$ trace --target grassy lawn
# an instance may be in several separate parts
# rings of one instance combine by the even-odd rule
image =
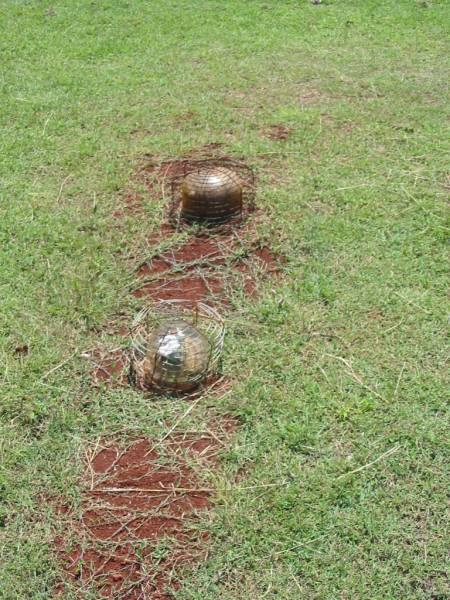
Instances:
[[[135,267],[149,249],[144,241],[162,219],[162,202],[146,201],[144,216],[114,219],[112,213],[148,153],[156,160],[177,157],[210,143],[223,143],[222,153],[246,158],[258,174],[258,203],[265,215],[258,232],[288,259],[282,279],[263,281],[258,300],[245,300],[229,314],[224,373],[234,384],[223,397],[205,396],[182,423],[186,429],[200,427],[211,412],[236,414],[243,421],[218,469],[207,476],[219,489],[216,509],[200,523],[210,534],[209,560],[187,574],[176,598],[184,600],[290,599],[443,600],[450,597],[446,566],[448,546],[448,365],[446,353],[448,268],[449,40],[450,4],[447,0],[328,0],[317,6],[305,0],[54,0],[3,0],[0,7],[0,279],[1,283],[0,522],[0,599],[49,599],[62,575],[51,546],[55,530],[64,526],[52,509],[53,497],[79,508],[85,452],[101,439],[157,438],[186,411],[186,404],[171,400],[151,401],[132,389],[93,388],[85,355],[94,347],[113,348],[123,342],[112,333],[114,321],[128,322],[141,305],[127,290]],[[287,140],[271,140],[267,134],[273,124],[289,129]],[[82,597],[68,586],[63,598]],[[242,489],[276,483],[275,487]]]

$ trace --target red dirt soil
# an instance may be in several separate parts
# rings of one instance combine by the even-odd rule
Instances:
[[[156,192],[161,191],[164,186],[164,184],[175,178],[185,175],[187,167],[191,161],[188,157],[185,159],[173,160],[164,162],[159,165],[153,162],[149,162],[141,171],[140,174],[147,189],[151,195],[155,195]]]
[[[148,440],[138,440],[127,448],[111,445],[100,450],[88,465],[87,489],[83,494],[81,519],[76,519],[67,507],[61,507],[58,512],[69,520],[71,533],[75,535],[75,541],[71,543],[61,538],[56,540],[59,556],[65,571],[73,582],[83,585],[93,584],[102,598],[170,600],[170,591],[179,588],[177,576],[179,568],[200,561],[206,555],[207,535],[198,531],[193,527],[197,514],[210,508],[212,490],[206,487],[195,470],[188,465],[187,458],[213,465],[224,442],[219,441],[234,431],[238,425],[237,420],[229,415],[210,423],[206,431],[197,433],[173,433],[161,444],[153,444]],[[164,447],[164,461],[157,451]],[[61,595],[64,586],[58,588]]]
[[[283,257],[275,253],[266,246],[247,248],[247,259],[233,258],[233,253],[243,246],[238,245],[233,235],[219,235],[217,236],[204,236],[192,238],[176,250],[171,250],[155,257],[139,269],[137,276],[152,280],[133,292],[135,298],[148,297],[155,301],[184,298],[193,302],[207,300],[227,304],[226,273],[217,268],[226,264],[228,260],[233,271],[241,273],[244,277],[244,289],[249,296],[253,295],[257,288],[254,271],[262,271],[273,274],[278,273],[283,262]]]
[[[128,360],[126,353],[121,349],[105,354],[94,353],[95,366],[92,375],[95,382],[110,383],[125,383]]]
[[[148,241],[149,246],[159,245],[158,244],[163,241],[171,238],[176,231],[170,223],[162,223],[157,231],[152,232]]]
[[[188,302],[197,302],[207,299],[214,299],[223,294],[223,283],[219,278],[203,274],[201,275],[190,274],[186,276],[177,277],[173,275],[162,277],[150,283],[146,284],[134,292],[133,295],[138,298],[150,298],[155,301],[180,299],[181,298]]]
[[[233,246],[233,235],[223,236],[201,236],[192,238],[179,248],[175,250],[170,250],[159,256],[152,259],[151,263],[151,267],[144,265],[138,273],[141,277],[169,270],[176,266],[185,266],[190,263],[207,262],[210,264],[223,264],[225,261],[225,254],[228,248]]]

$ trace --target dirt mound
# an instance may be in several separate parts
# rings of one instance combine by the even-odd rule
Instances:
[[[194,563],[205,556],[208,536],[195,528],[195,521],[199,513],[210,508],[212,491],[201,479],[197,471],[191,466],[192,461],[211,466],[216,461],[227,435],[236,429],[238,423],[231,416],[209,423],[207,431],[196,434],[173,433],[160,444],[153,444],[149,440],[139,439],[124,449],[115,444],[101,449],[87,466],[86,490],[83,494],[81,519],[77,519],[66,506],[58,511],[64,515],[71,527],[70,537],[57,539],[58,552],[66,573],[74,583],[78,582],[85,587],[93,585],[101,597],[128,600],[143,598],[162,600],[171,598],[170,592],[179,586],[177,576],[181,566]],[[73,534],[75,541],[68,543]]]

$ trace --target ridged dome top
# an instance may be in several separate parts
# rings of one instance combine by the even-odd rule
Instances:
[[[236,173],[226,167],[208,167],[190,173],[185,177],[182,187],[181,217],[188,221],[205,221],[213,223],[226,221],[242,212],[242,182]]]

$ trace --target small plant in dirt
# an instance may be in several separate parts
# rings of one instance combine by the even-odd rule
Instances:
[[[173,545],[173,541],[169,538],[165,538],[158,541],[152,550],[152,558],[157,562],[163,561],[167,559],[172,549]]]

